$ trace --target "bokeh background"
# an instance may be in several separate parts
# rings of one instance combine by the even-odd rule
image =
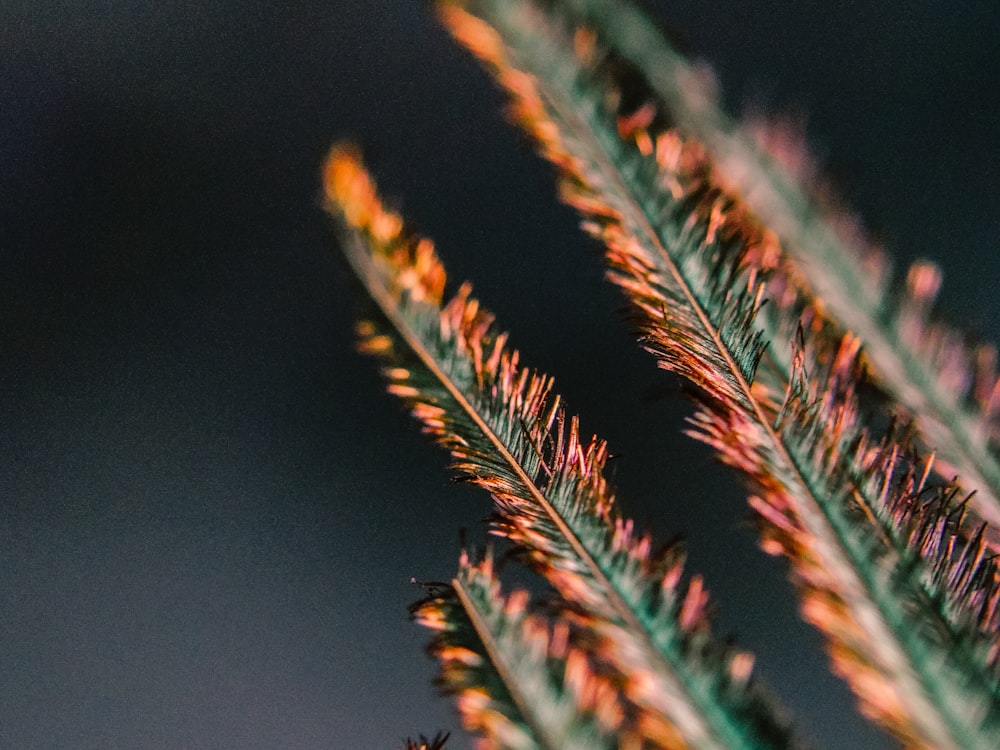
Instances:
[[[586,428],[610,438],[623,507],[664,539],[682,533],[719,604],[718,628],[758,654],[760,673],[798,714],[804,732],[831,749],[892,746],[855,716],[846,690],[827,672],[819,638],[797,620],[783,564],[756,551],[739,483],[680,432],[690,407],[631,341],[615,292],[603,285],[598,249],[578,232],[576,217],[553,198],[552,173],[501,115],[502,98],[472,59],[449,40],[420,1],[263,2],[0,2],[0,748],[397,748],[407,736],[458,726],[449,704],[435,695],[425,633],[407,621],[407,605],[422,594],[410,578],[448,580],[457,562],[460,528],[481,541],[489,498],[449,482],[445,458],[382,390],[374,364],[353,352],[352,322],[365,308],[340,261],[318,204],[318,173],[325,151],[338,138],[358,139],[385,192],[438,246],[454,277],[470,278],[531,363],[552,373]],[[827,171],[901,261],[931,257],[947,271],[942,303],[954,321],[995,341],[1000,319],[1000,138],[1000,14],[994,1],[678,2],[646,4],[694,56],[714,66],[728,105],[802,114]],[[471,746],[456,730],[452,748]]]

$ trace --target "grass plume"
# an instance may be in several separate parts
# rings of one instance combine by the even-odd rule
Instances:
[[[690,432],[745,476],[765,551],[788,557],[804,616],[827,637],[832,667],[853,688],[862,711],[909,747],[990,749],[1000,745],[1000,579],[995,562],[991,474],[995,373],[983,364],[969,391],[948,387],[947,349],[963,373],[987,350],[952,352],[950,333],[926,315],[938,282],[931,266],[917,265],[892,316],[869,298],[875,293],[859,281],[864,257],[847,246],[825,213],[719,112],[685,65],[628,5],[600,0],[445,0],[437,6],[451,33],[480,59],[511,98],[511,114],[558,170],[560,196],[582,213],[584,229],[605,244],[608,274],[632,306],[641,344],[662,368],[679,373],[697,388]],[[701,578],[682,574],[682,553],[675,546],[654,554],[652,541],[621,515],[604,473],[608,447],[566,412],[548,376],[529,370],[465,283],[448,297],[446,275],[430,241],[419,237],[382,204],[354,149],[337,147],[325,169],[327,208],[339,223],[342,249],[381,313],[358,326],[363,349],[382,358],[390,392],[405,400],[426,431],[451,452],[459,475],[490,492],[496,503],[492,532],[506,538],[555,593],[543,606],[531,606],[526,593],[501,594],[490,555],[474,564],[464,552],[457,578],[414,609],[416,618],[439,632],[431,649],[442,664],[444,688],[457,696],[465,724],[483,734],[487,747],[798,747],[782,711],[750,678],[751,658],[712,637]],[[945,481],[955,468],[964,482]]]

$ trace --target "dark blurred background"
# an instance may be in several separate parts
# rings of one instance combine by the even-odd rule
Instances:
[[[449,482],[445,458],[383,391],[374,365],[352,350],[352,322],[363,306],[339,261],[318,204],[318,171],[328,145],[347,136],[360,142],[387,195],[437,244],[454,277],[470,278],[531,363],[552,373],[586,428],[610,438],[623,507],[663,538],[683,534],[719,605],[718,628],[758,654],[761,674],[799,715],[803,731],[828,748],[892,746],[855,716],[847,691],[827,671],[820,641],[796,616],[784,565],[757,552],[739,483],[700,447],[679,434],[690,406],[630,340],[615,293],[602,283],[598,249],[578,232],[576,217],[554,200],[551,171],[501,116],[502,98],[470,57],[452,43],[420,2],[60,2],[0,2],[0,748],[397,748],[411,735],[458,726],[449,704],[434,694],[424,632],[407,621],[407,605],[422,594],[409,579],[448,579],[455,569],[461,527],[479,541],[490,500]],[[810,139],[836,182],[901,262],[929,256],[945,268],[944,306],[954,321],[994,340],[999,324],[1000,15],[994,2],[776,1],[648,3],[692,55],[714,65],[729,107],[806,114]],[[452,748],[471,747],[458,731]]]

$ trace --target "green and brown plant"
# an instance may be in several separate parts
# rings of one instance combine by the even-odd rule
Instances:
[[[993,347],[972,344],[930,314],[940,279],[935,266],[919,261],[895,289],[882,251],[846,225],[840,205],[803,170],[790,170],[778,150],[723,114],[698,73],[627,3],[604,0],[442,0],[437,7],[443,21],[509,94],[512,115],[558,172],[559,195],[580,212],[585,230],[604,244],[608,278],[623,291],[642,348],[691,384],[695,405],[689,431],[744,477],[765,552],[787,557],[804,618],[824,633],[833,670],[854,690],[860,711],[908,747],[990,749],[1000,746],[997,536],[1000,490],[997,447],[999,396]],[[496,507],[490,531],[549,587],[540,593],[501,589],[494,551],[462,551],[458,574],[449,584],[433,585],[412,616],[436,633],[430,649],[441,665],[441,686],[455,698],[465,726],[495,748],[748,748],[804,746],[783,709],[753,677],[753,657],[712,634],[703,578],[684,571],[684,552],[675,544],[661,549],[622,513],[606,475],[609,448],[565,409],[550,377],[528,368],[467,284],[451,286],[433,245],[382,204],[354,146],[340,145],[331,154],[324,173],[326,207],[336,220],[342,252],[379,310],[357,326],[362,349],[380,358],[391,392],[405,401],[426,432],[451,453],[458,476],[489,491]]]

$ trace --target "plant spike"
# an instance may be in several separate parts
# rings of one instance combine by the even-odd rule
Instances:
[[[446,694],[454,695],[466,729],[484,735],[487,748],[526,750],[641,748],[641,738],[623,730],[623,710],[616,685],[592,672],[587,656],[572,642],[569,621],[564,619],[552,624],[528,611],[528,593],[520,590],[503,597],[494,575],[492,558],[488,555],[474,566],[463,551],[459,572],[449,588],[438,590],[411,608],[412,619],[437,633],[428,650],[441,664],[439,683]]]
[[[888,262],[882,252],[839,212],[824,206],[831,198],[813,195],[758,142],[720,109],[699,71],[674,50],[649,20],[627,0],[555,0],[555,4],[601,39],[600,43],[639,69],[676,126],[704,144],[714,158],[718,174],[781,239],[783,247],[796,261],[806,282],[822,300],[827,312],[862,340],[872,375],[918,425],[928,445],[936,449],[938,470],[946,480],[957,474],[968,491],[974,491],[969,509],[996,529],[1000,529],[1000,460],[990,445],[1000,441],[1000,384],[995,346],[968,347],[961,335],[929,317],[941,281],[940,272],[930,262],[917,262],[908,272],[902,294],[889,292]],[[1000,533],[986,540],[1000,553]]]
[[[405,399],[428,432],[452,452],[464,478],[491,491],[496,504],[495,532],[512,540],[562,597],[562,613],[593,640],[591,652],[599,668],[617,676],[631,708],[626,732],[637,732],[653,747],[731,748],[774,748],[799,746],[763,692],[750,679],[751,658],[716,641],[710,634],[706,615],[707,597],[699,577],[682,577],[683,557],[675,547],[653,556],[651,541],[618,515],[603,472],[608,450],[602,440],[581,441],[577,419],[566,415],[548,377],[526,371],[465,284],[444,304],[445,273],[429,241],[407,233],[399,216],[382,208],[371,182],[351,148],[341,147],[331,153],[325,173],[327,208],[340,222],[343,252],[390,324],[360,323],[363,349],[384,357],[390,392]]]
[[[704,393],[695,425],[697,435],[716,446],[725,461],[746,470],[761,494],[751,502],[772,525],[770,549],[781,547],[793,560],[807,618],[828,632],[836,665],[858,694],[864,710],[913,747],[992,748],[1000,743],[1000,708],[995,671],[996,618],[973,613],[973,628],[948,609],[965,601],[935,580],[935,566],[948,568],[952,553],[935,550],[932,565],[922,565],[919,551],[900,543],[908,518],[884,511],[901,506],[914,482],[900,460],[886,461],[886,447],[871,446],[859,425],[854,395],[859,365],[857,340],[833,338],[812,304],[794,295],[777,306],[777,330],[789,330],[799,318],[814,329],[805,345],[773,358],[778,371],[789,360],[787,384],[770,378],[754,382],[765,345],[757,325],[768,320],[761,307],[765,279],[786,292],[785,279],[769,265],[767,236],[711,181],[707,162],[675,132],[656,132],[657,108],[647,100],[631,112],[621,105],[631,91],[596,84],[590,77],[626,69],[585,29],[568,30],[532,2],[441,2],[442,15],[455,36],[486,62],[500,82],[513,94],[516,119],[540,142],[543,153],[563,170],[562,196],[588,216],[587,228],[606,242],[614,278],[641,312],[647,344],[663,365],[692,379]],[[996,568],[977,559],[956,575],[978,579],[987,609],[997,607]],[[942,537],[973,553],[979,546],[952,529]],[[948,513],[936,517],[947,528]]]

